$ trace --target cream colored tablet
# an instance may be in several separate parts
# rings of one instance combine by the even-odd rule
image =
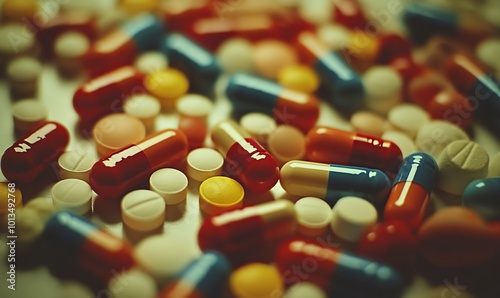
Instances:
[[[374,112],[367,111],[360,111],[353,114],[350,119],[350,122],[356,132],[370,135],[379,137],[389,128],[387,120]]]
[[[241,38],[230,38],[224,42],[220,45],[216,52],[216,56],[223,70],[228,73],[241,72],[250,72],[253,70],[252,51],[252,44],[245,39]]]
[[[88,152],[82,152],[74,150],[71,150],[64,153],[59,157],[58,162],[59,168],[59,172],[61,179],[66,179],[71,178],[80,179],[87,182],[89,181],[89,174],[91,169],[97,160],[97,158],[95,155]]]
[[[351,33],[344,27],[340,25],[329,23],[330,24],[325,24],[318,27],[316,31],[318,38],[324,42],[332,51],[338,50],[342,50],[346,48],[351,38]]]
[[[108,284],[108,289],[114,298],[130,298],[134,297],[149,298],[156,298],[158,290],[157,291],[157,286],[153,278],[149,275],[141,270],[137,269],[133,269],[114,275]]]
[[[294,205],[297,217],[298,227],[299,232],[303,235],[313,237],[318,236],[324,233],[327,227],[331,220],[332,211],[330,207],[324,200],[314,197],[305,197],[298,200]]]
[[[71,31],[62,34],[57,38],[54,44],[54,53],[56,57],[56,64],[60,73],[65,76],[71,77],[79,73],[83,69],[82,58],[87,52],[90,46],[90,42],[87,36],[77,31]]]
[[[140,71],[146,73],[152,72],[160,69],[164,69],[168,68],[169,63],[167,57],[163,53],[154,51],[149,51],[151,52],[146,52],[139,55],[136,59],[134,63],[135,67]]]
[[[126,99],[123,108],[125,113],[138,119],[143,123],[145,127],[147,132],[153,132],[155,128],[155,124],[156,118],[160,113],[161,109],[161,105],[159,101],[154,97],[150,95],[146,94],[137,94],[133,95]]]
[[[68,178],[70,179],[65,179],[58,182],[52,187],[51,194],[55,210],[66,210],[79,215],[82,215],[90,211],[92,199],[92,189],[88,183],[80,179]]]
[[[32,57],[25,56],[21,56],[14,59],[8,64],[6,73],[10,88],[12,97],[16,98],[31,97],[36,97],[38,86],[39,78],[42,72],[42,65],[38,60]]]
[[[430,118],[429,114],[424,109],[419,106],[415,104],[400,104],[390,109],[388,116],[388,122],[395,128],[405,133],[413,139],[416,137],[417,132],[421,126],[429,122]]]
[[[186,200],[187,192],[188,180],[185,174],[177,169],[169,168],[165,168],[155,171],[150,177],[149,184],[151,190],[159,194],[164,200],[165,204],[169,205],[178,204]]]
[[[436,159],[446,146],[454,141],[461,140],[469,140],[468,135],[459,127],[449,122],[442,120],[433,120],[421,126],[416,135],[415,143],[418,149],[430,154]]]
[[[41,101],[33,99],[26,99],[15,102],[12,107],[12,112],[14,123],[14,128],[18,131],[22,133],[30,132],[39,126],[47,120],[48,111],[45,105]]]
[[[325,291],[316,285],[312,283],[308,282],[298,282],[289,287],[284,294],[283,298],[302,298],[306,297],[311,298],[326,298],[328,297]]]
[[[137,231],[150,231],[162,226],[165,220],[165,211],[166,209],[164,200],[160,195],[153,191],[140,189],[131,192],[124,196],[121,203],[122,219],[123,223],[129,227]]]
[[[490,159],[489,166],[488,177],[500,177],[500,152],[495,153]]]
[[[194,180],[199,181],[203,181],[211,177],[221,175],[222,171],[222,167],[224,162],[223,156],[216,150],[209,148],[199,148],[190,152],[187,157],[187,175]]]
[[[305,137],[303,133],[295,127],[288,125],[279,125],[269,136],[267,142],[267,146],[270,152],[276,159],[280,165],[282,165],[291,160],[298,159],[302,159],[305,154]]]
[[[262,113],[253,112],[246,114],[241,118],[239,122],[242,128],[250,134],[254,138],[262,144],[266,144],[269,136],[277,127],[276,121],[270,116]]]
[[[213,109],[213,103],[210,99],[205,96],[197,94],[190,93],[183,96],[179,98],[176,104],[176,109],[178,113],[182,116],[202,118],[206,119]]]
[[[489,38],[482,41],[476,48],[475,52],[478,59],[484,64],[488,66],[493,69],[500,67],[500,62],[498,58],[498,54],[500,53],[500,38]]]
[[[390,110],[400,102],[402,89],[403,85],[403,81],[401,77],[395,70],[388,66],[374,66],[366,71],[363,75],[362,79],[365,90],[365,99],[367,108],[382,115],[386,115]]]
[[[351,242],[356,242],[361,239],[367,229],[376,224],[378,217],[375,207],[367,201],[361,198],[348,196],[340,199],[333,207],[332,212],[331,228],[334,234],[335,234],[342,239]]]

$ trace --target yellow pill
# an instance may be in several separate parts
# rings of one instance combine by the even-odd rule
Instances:
[[[13,212],[17,208],[19,208],[23,206],[22,199],[22,194],[18,187],[15,186],[15,184],[7,182],[0,182],[0,215],[1,215]]]
[[[318,77],[314,70],[307,66],[303,65],[299,65],[295,64],[295,65],[286,66],[279,72],[277,80],[280,84],[290,89],[306,93],[313,93],[318,87],[320,82]]]
[[[230,285],[230,289],[233,295],[238,298],[255,298],[282,297],[284,288],[280,273],[278,271],[275,267],[267,264],[259,263],[251,263],[236,270],[231,274],[229,283]]]
[[[145,12],[157,10],[159,2],[158,0],[121,0],[120,5],[121,8],[125,11],[130,14],[137,14]]]
[[[345,58],[347,62],[352,64],[358,71],[363,71],[376,63],[376,61],[379,49],[379,43],[377,39],[368,35],[362,31],[357,31],[352,34],[351,38],[348,43],[346,51],[344,53]]]
[[[4,22],[11,21],[15,21],[22,22],[23,18],[27,18],[29,19],[34,18],[39,8],[37,0],[4,0],[1,11],[2,11],[2,21]]]
[[[176,100],[187,92],[189,88],[189,82],[187,77],[181,72],[173,68],[169,68],[151,72],[146,76],[145,83],[145,87],[149,92],[160,100],[162,107],[167,108],[172,107]]]
[[[240,183],[235,180],[228,177],[220,176],[215,176],[205,180],[200,186],[199,191],[199,205],[201,210],[206,214],[210,215],[217,214],[241,207],[244,195],[244,190]]]

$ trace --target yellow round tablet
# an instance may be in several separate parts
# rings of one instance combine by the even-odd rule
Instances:
[[[0,215],[11,213],[9,210],[12,210],[13,213],[16,208],[19,208],[23,206],[22,199],[22,194],[18,187],[14,183],[6,182],[0,182]]]
[[[205,213],[211,215],[220,213],[238,208],[242,205],[244,194],[244,190],[240,183],[231,178],[222,176],[215,176],[205,180],[200,186],[199,191],[199,205],[201,210]]]
[[[172,68],[164,69],[151,72],[146,77],[145,82],[145,86],[148,91],[159,99],[163,107],[172,107],[176,100],[187,92],[189,88],[189,82],[187,77],[181,72],[177,70]]]
[[[282,297],[284,287],[280,273],[274,266],[262,263],[252,263],[241,267],[232,273],[229,281],[231,293],[238,298],[247,298]]]
[[[279,72],[277,80],[279,83],[287,88],[297,91],[307,93],[312,93],[317,90],[319,85],[320,81],[318,76],[313,69],[307,66],[303,65],[293,64],[285,67]]]

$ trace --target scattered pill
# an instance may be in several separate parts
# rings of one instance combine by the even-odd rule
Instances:
[[[351,34],[349,30],[342,26],[334,24],[325,24],[318,27],[316,33],[320,40],[328,46],[332,51],[345,49],[347,45],[351,39]]]
[[[262,263],[250,263],[239,268],[232,272],[229,281],[230,290],[234,297],[241,298],[253,298],[276,297],[282,297],[284,290],[284,285],[279,271],[273,266]]]
[[[39,80],[42,72],[42,65],[38,60],[32,57],[22,56],[11,61],[7,66],[6,74],[8,79],[12,97],[15,98],[31,97],[33,98],[37,96]]]
[[[279,125],[269,136],[267,143],[268,148],[270,153],[274,156],[280,165],[282,165],[287,162],[291,160],[302,159],[305,155],[305,137],[303,133],[295,127],[288,125]]]
[[[298,63],[298,58],[294,48],[284,42],[277,40],[264,40],[254,44],[252,55],[256,73],[266,78],[275,79],[283,67]]]
[[[248,41],[242,38],[233,38],[227,40],[221,44],[216,53],[217,60],[219,61],[223,70],[228,73],[241,72],[250,72],[253,70],[252,49],[252,44]]]
[[[264,145],[267,144],[267,141],[270,134],[275,130],[277,125],[275,120],[271,116],[261,113],[255,112],[251,112],[253,113],[248,113],[241,117],[240,122],[241,127],[260,143]]]
[[[149,298],[153,298],[157,297],[157,286],[155,282],[151,276],[142,271],[138,269],[131,269],[131,270],[123,272],[114,276],[109,282],[108,285],[109,292],[116,298],[129,298],[138,297]]]
[[[145,94],[139,94],[130,96],[126,99],[123,107],[125,114],[135,117],[141,121],[146,129],[147,132],[150,132],[154,131],[156,118],[159,114],[161,109],[161,106],[158,100],[152,96]]]
[[[294,205],[297,217],[298,226],[298,230],[302,235],[313,237],[318,236],[324,233],[327,227],[331,220],[331,207],[323,200],[319,198],[311,197],[303,197],[297,201]]]
[[[479,44],[476,48],[476,55],[479,60],[484,64],[493,69],[497,69],[500,65],[500,61],[498,61],[497,54],[500,50],[500,39],[496,38],[489,38],[491,39],[486,39]]]
[[[163,54],[159,52],[155,51],[147,52],[141,54],[135,59],[134,66],[140,71],[144,73],[148,73],[168,68],[168,58]]]
[[[90,211],[92,199],[92,190],[87,182],[78,179],[70,178],[69,179],[65,179],[58,182],[52,187],[51,192],[53,202],[55,210],[67,210],[79,215],[83,215]]]
[[[371,135],[378,137],[381,137],[385,131],[389,128],[388,122],[384,118],[377,114],[369,111],[360,111],[353,114],[350,119],[350,122],[356,132]]]
[[[365,200],[357,197],[343,197],[334,205],[331,220],[331,225],[332,232],[342,239],[351,242],[358,242],[367,230],[373,226],[377,221],[378,218],[377,211],[374,206]]]
[[[52,199],[43,197],[39,197],[37,198],[32,199],[23,207],[32,209],[38,212],[39,215],[44,218],[47,218],[56,212]]]
[[[179,98],[176,104],[176,109],[178,113],[182,116],[195,117],[205,119],[207,119],[213,108],[213,104],[211,100],[205,96],[198,94],[188,93],[190,94],[186,94]]]
[[[496,221],[500,219],[500,200],[498,200],[498,195],[500,192],[500,177],[492,177],[488,178],[475,180],[469,183],[464,190],[462,196],[462,205],[473,210],[486,220],[491,221]]]
[[[386,66],[374,66],[365,72],[362,79],[366,94],[366,106],[371,110],[382,115],[386,115],[390,110],[400,102],[401,98],[401,93],[403,81],[399,74],[391,68]]]
[[[89,174],[92,167],[97,160],[97,158],[92,154],[88,152],[82,152],[74,150],[71,150],[64,153],[59,157],[58,162],[59,168],[59,172],[61,179],[66,179],[71,178],[80,179],[87,182],[89,181]]]
[[[172,68],[160,69],[147,74],[145,80],[145,87],[151,94],[158,98],[162,106],[162,108],[168,110],[175,106],[176,100],[188,92],[189,84],[188,78],[180,71]]]
[[[310,3],[302,1],[298,1],[298,12],[301,17],[305,20],[314,24],[318,24],[318,25],[327,23],[332,20],[334,9],[334,3],[330,1],[326,0],[318,0],[320,1],[310,2]]]
[[[150,189],[155,192],[159,194],[163,198],[166,205],[171,205],[178,204],[186,200],[187,193],[188,179],[184,173],[176,169],[170,168],[164,168],[156,171],[151,175],[149,181]]]
[[[199,188],[199,202],[200,210],[209,215],[218,214],[236,209],[242,206],[244,195],[245,193],[243,187],[236,180],[222,176],[214,176],[203,181]]]
[[[300,92],[307,93],[312,93],[316,91],[320,83],[319,78],[315,72],[308,66],[302,65],[296,64],[298,65],[290,65],[282,68],[277,76],[277,81],[286,88]]]
[[[209,148],[199,148],[190,152],[187,157],[187,175],[191,178],[197,181],[203,181],[211,177],[221,175],[222,171],[222,167],[224,162],[223,156],[217,151],[213,149]]]
[[[404,157],[406,157],[412,153],[417,152],[418,150],[413,139],[412,139],[406,134],[400,131],[389,130],[385,132],[384,132],[381,138],[390,141],[394,143],[401,149],[403,156]]]
[[[129,227],[138,231],[150,231],[162,226],[165,220],[165,203],[162,197],[155,192],[147,190],[135,190],[124,196],[121,202],[122,220]]]
[[[401,104],[394,107],[389,111],[388,116],[388,122],[395,128],[405,133],[413,139],[414,139],[416,135],[419,128],[426,123],[430,121],[429,114],[422,108],[416,105],[412,104]]]
[[[13,23],[3,24],[0,27],[0,66],[2,70],[4,70],[9,61],[15,57],[21,55],[28,55],[36,53],[36,40],[34,35],[31,30],[27,30],[24,24],[15,22],[17,23]],[[11,38],[9,38],[14,36],[23,37],[17,43],[13,43]]]
[[[440,154],[447,145],[457,140],[469,140],[468,135],[460,128],[449,122],[441,120],[433,120],[421,126],[418,131],[416,136],[415,143],[418,149],[430,154],[436,159],[438,158]]]
[[[87,36],[77,31],[71,31],[62,34],[57,38],[54,44],[54,52],[56,56],[56,64],[61,74],[65,76],[72,77],[79,73],[83,68],[83,57],[87,52],[90,47],[90,42]]]
[[[25,133],[31,131],[46,121],[48,113],[46,106],[42,102],[38,100],[32,99],[24,99],[17,102],[13,104],[12,109],[12,113],[14,121],[14,128],[19,132]]]
[[[305,297],[318,298],[324,298],[328,297],[324,290],[312,283],[308,282],[298,282],[287,289],[283,297],[284,298],[301,298]]]

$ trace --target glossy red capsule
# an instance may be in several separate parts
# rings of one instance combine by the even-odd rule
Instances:
[[[46,122],[17,141],[4,152],[1,161],[1,168],[4,175],[9,181],[20,183],[27,183],[32,181],[39,177],[43,172],[49,168],[52,163],[57,163],[57,158],[64,152],[69,140],[69,134],[66,128],[60,124],[55,122]]]
[[[306,136],[306,156],[308,160],[323,163],[328,163],[357,166],[378,169],[386,173],[389,178],[393,179],[396,175],[403,160],[402,154],[400,149],[395,143],[372,136],[359,133],[355,133],[324,126],[317,126],[310,130]]]

